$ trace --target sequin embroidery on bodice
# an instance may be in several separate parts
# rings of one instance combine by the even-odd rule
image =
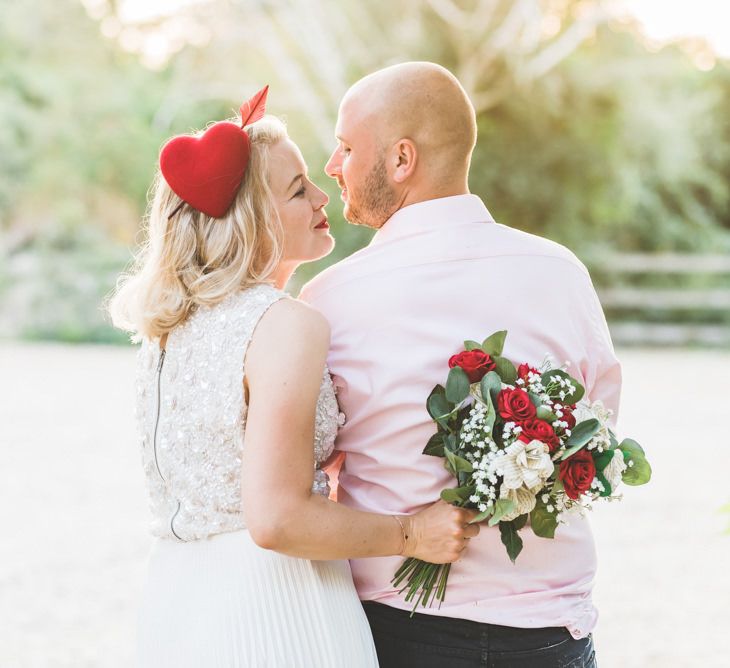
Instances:
[[[289,295],[268,285],[258,285],[235,294],[213,307],[200,307],[169,335],[164,352],[160,351],[158,341],[144,340],[138,354],[136,415],[142,450],[142,458],[152,514],[152,534],[187,541],[245,528],[240,490],[242,457],[247,409],[243,389],[243,362],[248,345],[257,323],[272,303]],[[329,371],[325,368],[316,413],[314,446],[315,464],[313,492],[329,495],[328,479],[319,466],[331,455],[338,427],[344,419],[339,410]]]

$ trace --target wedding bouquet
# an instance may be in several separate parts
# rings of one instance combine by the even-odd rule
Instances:
[[[465,350],[449,359],[450,370],[445,386],[437,385],[427,399],[427,409],[437,426],[423,453],[444,458],[444,467],[457,478],[457,487],[441,491],[441,498],[451,504],[479,511],[473,522],[488,521],[489,526],[498,525],[509,558],[514,562],[524,546],[518,532],[528,524],[537,536],[552,539],[560,523],[565,522],[568,511],[585,512],[596,499],[615,499],[619,484],[643,485],[651,478],[651,468],[639,443],[627,438],[619,443],[607,423],[612,412],[599,401],[591,402],[584,398],[585,390],[564,368],[556,368],[548,356],[538,368],[525,363],[516,366],[502,355],[507,331],[499,331],[481,343],[465,340]],[[444,599],[451,564],[433,564],[409,557],[394,574],[393,585],[407,591],[406,601],[425,607]]]

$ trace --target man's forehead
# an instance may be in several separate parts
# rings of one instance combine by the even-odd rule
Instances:
[[[338,140],[342,141],[346,141],[354,135],[359,134],[368,129],[371,129],[372,124],[371,120],[372,110],[368,105],[363,103],[360,96],[355,97],[348,94],[343,100],[340,106],[335,129],[335,134]]]

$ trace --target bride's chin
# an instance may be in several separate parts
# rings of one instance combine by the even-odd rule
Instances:
[[[322,241],[322,245],[320,247],[320,251],[316,259],[320,259],[330,254],[333,250],[335,246],[335,239],[328,233]]]

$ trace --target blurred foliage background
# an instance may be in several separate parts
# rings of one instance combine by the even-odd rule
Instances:
[[[592,0],[193,0],[159,3],[160,11],[133,16],[124,0],[36,0],[32,3],[0,1],[0,336],[99,342],[125,341],[106,321],[100,304],[135,247],[159,148],[167,137],[231,115],[243,99],[270,82],[269,111],[284,116],[318,183],[332,195],[329,213],[338,242],[333,256],[299,270],[293,290],[322,268],[368,242],[371,232],[343,223],[337,187],[320,172],[331,149],[338,102],[348,85],[367,72],[402,60],[431,59],[451,69],[461,79],[478,110],[479,142],[472,166],[471,189],[484,199],[497,221],[566,243],[587,262],[616,252],[729,254],[730,245],[730,67],[698,40],[649,49],[636,24],[611,12],[611,3]],[[727,309],[711,309],[713,321],[730,325]],[[608,285],[613,278],[597,267],[596,282]],[[682,276],[678,280],[705,287],[705,278]],[[674,319],[697,317],[680,308]],[[667,276],[652,280],[671,284],[677,277]]]

